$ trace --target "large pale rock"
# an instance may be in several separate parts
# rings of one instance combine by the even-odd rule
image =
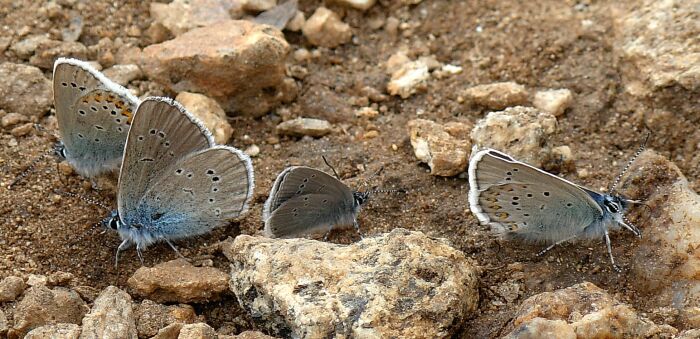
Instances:
[[[103,74],[111,80],[123,86],[125,86],[133,80],[139,79],[143,76],[143,72],[141,70],[138,65],[132,64],[127,64],[121,65],[115,65],[109,68],[104,70]]]
[[[21,337],[33,329],[45,325],[64,323],[80,324],[81,320],[88,310],[88,308],[84,301],[80,298],[76,292],[62,287],[57,287],[51,290],[42,285],[29,288],[24,294],[22,300],[18,303],[14,312],[14,327],[9,331],[15,336]]]
[[[496,83],[480,85],[469,88],[464,93],[465,98],[478,105],[485,107],[489,109],[500,110],[513,106],[525,105],[528,101],[528,93],[524,86],[513,82],[501,82]]]
[[[512,331],[506,338],[610,338],[635,338],[672,337],[677,333],[676,329],[667,325],[657,325],[640,315],[631,307],[612,298],[608,293],[589,282],[586,282],[552,292],[545,292],[531,297],[523,302],[508,326]]]
[[[201,93],[216,100],[228,112],[236,111],[246,115],[260,116],[283,101],[289,99],[292,84],[286,81],[284,60],[289,50],[289,46],[280,31],[269,26],[241,20],[226,20],[204,27],[191,30],[172,40],[146,47],[143,51],[142,68],[151,79],[165,86],[172,91]]]
[[[345,337],[368,338],[391,337],[402,338],[415,337],[438,338],[449,337],[463,321],[475,311],[478,303],[477,271],[473,263],[461,252],[440,241],[429,238],[421,233],[397,229],[380,237],[367,238],[353,245],[340,245],[304,239],[292,239],[284,240],[242,235],[222,246],[223,252],[232,263],[230,286],[241,304],[259,326],[266,328],[271,334],[289,337]]]
[[[308,39],[311,44],[322,47],[333,48],[345,43],[349,42],[352,37],[352,30],[348,24],[344,23],[336,13],[324,7],[318,7],[310,18],[306,20],[302,28],[303,35]]]
[[[305,136],[320,137],[330,133],[332,130],[332,126],[327,120],[308,118],[300,118],[285,121],[277,125],[276,130],[277,133],[282,135],[297,136]]]
[[[114,286],[109,286],[101,293],[95,301],[90,313],[87,314],[83,320],[83,328],[80,339],[119,338],[137,338],[137,334],[134,316],[131,296],[127,293]]]
[[[682,114],[696,114],[700,90],[700,44],[697,39],[700,34],[700,12],[697,2],[678,0],[646,0],[632,7],[631,11],[614,16],[617,18],[615,27],[617,42],[613,44],[622,61],[620,65],[628,92],[638,97],[648,97],[656,102],[657,106],[662,105]]]
[[[197,319],[197,315],[192,307],[188,305],[164,305],[156,303],[150,300],[144,300],[141,304],[137,305],[134,312],[136,320],[136,325],[139,337],[152,337],[158,334],[160,330],[174,323],[185,324],[194,323]]]
[[[0,65],[0,79],[2,79],[2,84],[0,84],[0,108],[8,112],[14,112],[22,114],[29,117],[33,116],[38,117],[43,116],[50,108],[53,102],[51,81],[45,78],[41,70],[35,67],[21,64],[17,64],[6,62]]]
[[[674,307],[691,307],[700,305],[700,196],[688,187],[688,181],[674,164],[662,156],[652,151],[645,151],[638,158],[622,183],[621,190],[626,196],[642,199],[649,208],[636,208],[639,212],[639,220],[643,220],[642,228],[643,236],[632,251],[631,270],[636,279],[629,279],[636,289],[663,301],[674,300]]]
[[[205,126],[211,131],[217,144],[226,144],[229,140],[234,130],[229,123],[225,112],[216,101],[202,94],[182,92],[177,95],[176,100],[190,112],[202,121]]]
[[[25,59],[29,59],[33,55],[40,45],[45,43],[51,40],[49,34],[40,34],[36,35],[31,35],[13,44],[9,49],[16,54],[18,58]]]
[[[553,115],[541,112],[533,108],[517,106],[509,108],[503,111],[491,112],[484,118],[478,121],[471,133],[472,143],[480,149],[485,148],[493,148],[505,152],[517,159],[538,167],[542,165],[550,155],[551,149],[547,142],[548,137],[556,131],[556,119]]]
[[[8,276],[3,279],[0,283],[0,303],[4,302],[13,301],[25,290],[26,286],[23,279],[19,277],[15,276]]]
[[[196,267],[183,259],[177,259],[150,267],[141,267],[128,279],[128,285],[141,296],[161,303],[170,302],[186,303],[191,302],[201,302],[218,299],[222,293],[228,289],[228,275],[213,267]]]
[[[244,1],[239,0],[175,0],[167,4],[155,2],[150,3],[150,14],[154,21],[161,24],[176,36],[178,36],[192,29],[207,26],[220,21],[231,19],[230,12],[241,12]]]
[[[46,325],[42,326],[34,329],[27,334],[23,339],[44,339],[48,338],[55,339],[76,339],[80,338],[81,330],[80,326],[74,324],[70,324],[60,323],[62,324]]]
[[[408,122],[408,127],[411,145],[413,146],[415,156],[423,162],[427,163],[431,170],[431,174],[439,176],[453,176],[465,171],[467,166],[471,144],[469,137],[469,133],[473,126],[463,123],[455,122],[451,122],[441,125],[429,120],[421,119],[415,119]]]

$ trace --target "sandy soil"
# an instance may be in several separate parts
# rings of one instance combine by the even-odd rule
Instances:
[[[605,189],[644,138],[643,114],[646,107],[622,94],[621,81],[613,48],[611,5],[603,3],[575,7],[576,1],[453,1],[433,0],[409,8],[382,0],[363,16],[360,12],[334,7],[354,29],[355,41],[326,53],[322,58],[305,65],[309,74],[298,82],[302,89],[295,102],[285,108],[293,115],[324,118],[345,127],[346,132],[312,140],[283,138],[278,149],[264,141],[273,134],[280,115],[270,114],[258,119],[237,117],[231,121],[235,130],[231,144],[242,149],[253,143],[261,147],[261,155],[254,159],[256,190],[250,213],[239,222],[200,238],[178,243],[183,255],[196,261],[211,258],[216,266],[228,271],[228,263],[212,244],[239,234],[254,234],[262,230],[261,210],[275,176],[287,165],[302,164],[325,169],[321,156],[326,155],[351,186],[357,186],[380,166],[386,167],[382,175],[371,180],[371,185],[412,190],[407,196],[392,194],[374,196],[359,218],[363,233],[370,236],[401,227],[445,238],[485,268],[481,288],[482,301],[478,315],[463,325],[464,336],[497,337],[522,300],[534,294],[589,280],[643,312],[653,314],[660,306],[644,295],[628,287],[628,275],[611,270],[603,242],[566,244],[541,257],[534,256],[542,247],[497,241],[470,213],[467,201],[467,179],[433,177],[414,157],[406,129],[407,120],[419,117],[439,121],[478,121],[486,111],[457,101],[458,93],[471,85],[511,80],[532,88],[570,88],[576,97],[572,106],[559,120],[558,131],[549,141],[552,145],[568,145],[576,156],[576,169],[587,169],[590,175],[580,179],[574,170],[558,174],[596,190]],[[98,192],[90,189],[90,182],[75,175],[63,175],[53,159],[41,163],[35,172],[13,191],[0,190],[0,276],[61,271],[72,272],[79,283],[99,288],[109,285],[125,286],[129,276],[141,265],[134,251],[124,253],[118,271],[114,266],[114,254],[119,241],[117,235],[88,229],[107,215],[108,211],[75,198],[56,195],[53,190],[63,190],[93,198],[109,206],[115,206],[114,193],[108,189]],[[354,119],[351,99],[362,96],[359,89],[368,85],[384,91],[388,78],[381,64],[403,46],[412,56],[433,55],[441,62],[464,66],[463,73],[430,82],[427,91],[403,100],[394,96],[381,103],[388,111],[372,122]],[[86,27],[79,41],[88,46],[107,36],[131,41],[140,37],[128,37],[124,27],[134,24],[145,31],[151,23],[147,2],[97,1],[83,15]],[[38,155],[52,148],[51,124],[47,129],[16,139],[5,129],[0,136],[0,180],[5,186]],[[0,7],[0,34],[15,34],[26,26],[34,33],[55,32],[69,23],[62,17],[44,20],[31,0],[17,7]],[[221,302],[196,306],[214,328],[235,322],[243,330],[247,325],[234,319],[239,309],[233,296]],[[501,268],[513,263],[522,263],[525,274],[520,297],[510,303],[494,292],[499,285],[509,282],[513,271]],[[417,26],[408,38],[369,28],[368,20],[382,19],[392,15]],[[637,241],[629,232],[613,234],[614,255],[623,267],[633,259],[626,255]],[[146,266],[177,258],[167,245],[156,245],[145,251]],[[675,160],[685,155],[676,153],[677,146],[654,134],[648,146]],[[331,242],[348,243],[357,240],[357,234],[350,230],[333,233]],[[293,49],[308,46],[300,33],[285,33]],[[378,138],[365,140],[360,137],[374,126],[380,133]],[[300,8],[308,13],[318,5],[315,1],[301,1]],[[598,29],[582,31],[580,20],[592,20]],[[700,180],[679,163],[697,190]],[[643,216],[633,212],[631,216],[644,230]],[[7,52],[0,61],[23,62]],[[145,81],[137,81],[130,86],[147,88]],[[20,145],[8,147],[13,137]]]

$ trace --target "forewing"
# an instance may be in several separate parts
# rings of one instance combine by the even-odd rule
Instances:
[[[579,186],[568,181],[513,159],[507,155],[494,150],[483,150],[473,156],[469,167],[470,187],[469,200],[471,210],[482,223],[491,225],[498,233],[535,240],[554,242],[580,234],[588,226],[600,219],[602,211],[598,204]]]
[[[150,233],[169,239],[174,239],[207,233],[212,229],[222,225],[246,212],[254,190],[253,168],[249,157],[237,149],[226,146],[214,146],[214,147],[192,153],[172,164],[151,182],[147,186],[147,190],[134,211],[124,216],[127,223],[140,223],[149,228]]]
[[[303,235],[324,228],[329,229],[334,226],[342,224],[351,224],[355,217],[355,211],[352,205],[352,200],[343,199],[341,196],[326,194],[310,193],[299,196],[295,196],[285,201],[273,211],[269,217],[265,220],[265,232],[268,236],[275,237],[291,237]]]
[[[134,116],[131,129],[128,135],[119,181],[118,206],[120,216],[125,217],[128,211],[134,211],[147,190],[159,179],[164,175],[169,174],[171,166],[189,155],[208,148],[213,145],[213,140],[209,131],[180,105],[168,98],[148,98],[141,103]]]
[[[278,208],[285,202],[294,197],[301,196],[308,194],[325,194],[335,196],[344,201],[352,201],[352,191],[344,184],[339,180],[329,174],[313,168],[302,166],[294,166],[286,169],[279,174],[271,190],[263,210],[263,220],[265,220]]]
[[[80,174],[90,177],[106,172],[115,170],[119,168],[132,115],[138,104],[138,99],[129,93],[126,89],[111,81],[86,63],[78,60],[61,58],[55,62],[53,84],[56,115],[62,140],[66,148],[66,156],[68,161]]]

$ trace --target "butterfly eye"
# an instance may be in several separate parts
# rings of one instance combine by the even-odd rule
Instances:
[[[614,202],[606,200],[604,203],[605,206],[607,210],[611,213],[618,213],[620,209],[618,204]]]

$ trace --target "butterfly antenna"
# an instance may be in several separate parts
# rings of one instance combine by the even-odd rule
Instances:
[[[364,181],[361,187],[367,187],[369,184],[370,180],[377,176],[384,170],[384,166],[381,166],[381,167],[366,179]],[[374,193],[373,191],[372,193]]]
[[[44,153],[38,156],[34,159],[32,161],[27,167],[24,171],[23,171],[9,184],[8,189],[12,189],[16,185],[19,183],[30,174],[35,171],[37,164],[48,156],[55,154],[53,150]]]
[[[324,155],[322,155],[322,158],[326,165],[331,169],[335,176],[338,180],[342,180],[341,179],[338,174],[334,167],[331,165]]]
[[[102,223],[101,222],[97,222],[87,229],[80,234],[77,239],[72,240],[74,241],[69,242],[69,246],[73,246],[81,242],[86,236],[94,231],[100,227]]]
[[[631,159],[630,159],[621,172],[615,179],[612,184],[609,190],[610,194],[614,193],[623,176],[629,169],[633,163],[637,158],[645,149],[650,136],[652,132],[648,132],[646,137],[644,141],[636,152]]]
[[[58,190],[54,190],[54,193],[65,196],[77,198],[86,202],[93,205],[99,206],[108,211],[109,211],[113,210],[111,208],[96,200],[74,193]]]
[[[399,189],[378,189],[372,190],[368,192],[369,194],[382,193],[400,193],[407,194],[409,191],[406,189],[401,188]]]

